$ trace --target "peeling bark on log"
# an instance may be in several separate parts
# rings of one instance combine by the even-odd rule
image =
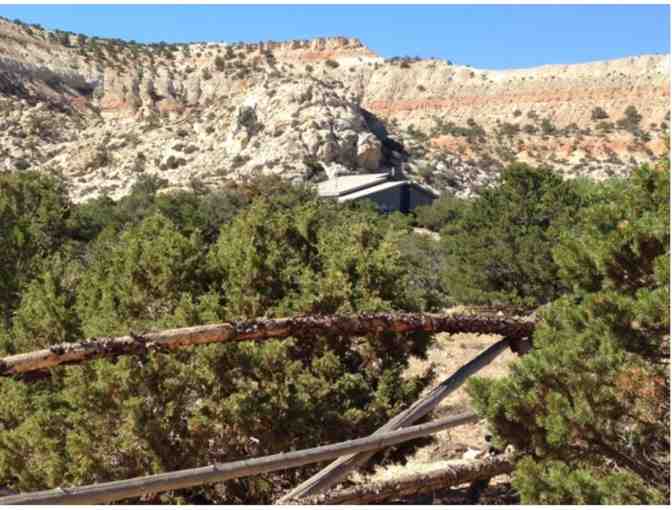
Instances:
[[[55,345],[47,349],[10,356],[0,359],[0,376],[11,376],[37,374],[55,366],[66,364],[76,364],[100,358],[114,358],[121,355],[143,355],[155,351],[170,351],[192,346],[214,343],[236,342],[250,340],[261,341],[273,338],[302,337],[311,337],[323,335],[350,336],[361,336],[385,332],[396,332],[400,333],[420,331],[431,332],[494,334],[516,339],[528,338],[534,330],[535,322],[501,318],[461,315],[450,315],[407,313],[368,313],[351,316],[302,316],[291,318],[251,320],[167,330],[138,335],[134,334],[121,337],[96,338],[77,343],[67,343]]]
[[[371,450],[377,450],[468,423],[475,423],[479,417],[474,413],[469,412],[441,419],[428,423],[373,437],[367,437],[314,448],[198,468],[188,469],[129,479],[72,488],[60,488],[51,490],[21,494],[0,498],[0,505],[13,504],[43,505],[56,504],[101,504],[163,491],[173,490],[282,470],[331,459],[343,454]]]
[[[304,505],[325,504],[331,505],[340,504],[362,504],[379,503],[394,497],[417,494],[455,486],[478,480],[486,480],[495,476],[512,472],[514,468],[512,461],[503,455],[491,458],[438,469],[426,473],[405,476],[392,480],[357,486],[352,488],[337,490],[324,494],[298,499],[289,499],[283,503],[288,504],[300,504]]]
[[[405,411],[397,415],[376,431],[371,437],[408,426],[415,422],[435,409],[441,401],[458,388],[471,376],[486,366],[511,344],[511,338],[506,337],[488,348],[466,364],[413,404]],[[349,473],[369,460],[376,452],[364,452],[342,457],[336,460],[319,472],[293,489],[277,500],[275,504],[285,504],[288,500],[303,498],[320,493],[332,487],[347,477]]]

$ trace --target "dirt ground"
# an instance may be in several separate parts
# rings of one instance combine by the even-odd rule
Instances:
[[[469,450],[478,450],[482,456],[486,456],[489,446],[485,439],[487,432],[484,421],[477,424],[466,424],[434,435],[435,441],[431,444],[418,450],[404,465],[392,465],[378,468],[371,476],[352,475],[351,480],[357,483],[362,483],[387,480],[407,475],[429,471],[463,461],[463,455]],[[439,334],[426,360],[413,359],[407,371],[408,376],[422,374],[432,363],[436,373],[433,383],[428,389],[439,383],[486,348],[500,339],[496,336],[465,334],[450,335],[446,334]],[[517,504],[517,497],[510,485],[510,478],[507,474],[492,479],[487,489],[482,494],[478,504]],[[469,504],[466,485],[461,487],[397,501],[389,501],[389,503],[436,504]],[[472,409],[470,399],[464,385],[444,400],[434,412],[434,418],[456,414]],[[516,359],[516,355],[506,349],[493,362],[478,373],[479,377],[498,377],[506,374],[510,363]]]

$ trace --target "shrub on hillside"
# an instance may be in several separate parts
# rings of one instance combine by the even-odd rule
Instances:
[[[624,112],[624,117],[617,121],[617,125],[618,127],[634,133],[638,132],[640,128],[640,124],[642,117],[634,106],[630,104]]]
[[[607,119],[609,116],[606,111],[602,108],[598,106],[593,109],[591,113],[591,119],[594,121],[600,120]]]
[[[500,131],[502,135],[509,136],[513,136],[517,135],[520,131],[520,127],[519,125],[506,122],[503,122],[501,125]]]
[[[20,171],[24,171],[30,168],[30,163],[26,160],[22,158],[14,161],[14,165],[15,169]]]
[[[545,117],[542,121],[541,125],[542,133],[546,135],[550,135],[556,133],[557,129],[550,119]]]
[[[224,59],[219,55],[217,55],[214,60],[214,64],[215,68],[218,72],[222,72],[225,70],[226,66]]]

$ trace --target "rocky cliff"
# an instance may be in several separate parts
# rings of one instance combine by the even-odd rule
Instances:
[[[50,30],[0,19],[0,170],[32,169],[63,174],[71,184],[72,196],[80,201],[104,192],[116,197],[125,194],[141,173],[159,174],[178,188],[195,179],[214,187],[223,181],[258,174],[279,174],[291,180],[318,180],[339,173],[379,171],[394,168],[441,191],[468,195],[492,180],[509,161],[518,160],[547,165],[568,176],[586,175],[598,178],[627,172],[632,166],[654,159],[664,148],[663,139],[669,124],[669,56],[651,55],[610,61],[503,71],[479,70],[438,60],[382,59],[356,39],[343,37],[248,44],[203,43],[146,45]]]

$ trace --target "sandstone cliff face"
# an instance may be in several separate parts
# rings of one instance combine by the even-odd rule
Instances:
[[[627,172],[632,165],[646,162],[664,150],[663,139],[669,120],[669,57],[652,55],[602,62],[502,71],[478,70],[437,60],[387,60],[377,56],[356,39],[343,37],[247,44],[140,45],[92,38],[20,25],[0,19],[0,170],[32,168],[65,175],[78,201],[105,192],[117,197],[126,193],[141,173],[157,173],[179,188],[195,177],[211,185],[260,173],[275,173],[294,180],[315,180],[338,173],[382,171],[393,168],[440,190],[466,195],[491,182],[506,163],[515,159],[550,166],[567,176],[586,175],[598,178]],[[626,118],[625,110],[632,106],[636,115]]]
[[[658,118],[662,120],[669,108],[669,57],[649,55],[624,59],[586,64],[547,66],[531,69],[496,71],[479,70],[458,66],[449,66],[445,62],[427,61],[413,63],[407,68],[391,66],[374,74],[368,84],[364,101],[365,106],[378,114],[400,118],[429,119],[432,114],[447,114],[458,123],[472,117],[484,126],[492,126],[499,120],[515,120],[514,111],[534,111],[541,117],[547,117],[561,126],[573,123],[590,123],[592,109],[599,105],[613,118],[621,116],[628,105],[635,105],[644,118]]]

